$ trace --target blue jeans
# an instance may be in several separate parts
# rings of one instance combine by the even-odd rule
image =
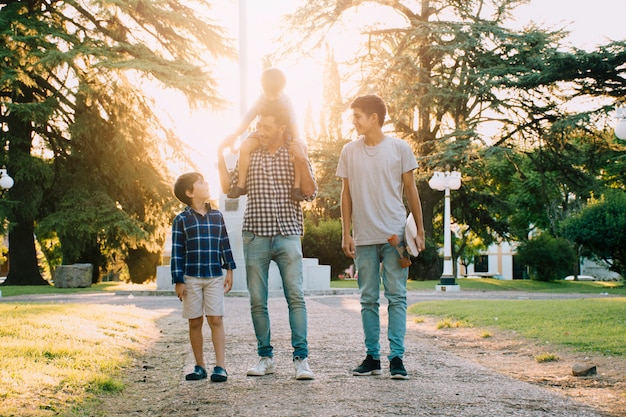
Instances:
[[[294,350],[293,357],[308,358],[307,329],[307,313],[304,297],[302,267],[302,250],[300,236],[259,236],[244,230],[243,235],[243,245],[247,280],[251,309],[251,315],[257,341],[257,347],[258,355],[262,357],[273,357],[273,348],[271,344],[271,336],[270,319],[268,311],[268,273],[271,259],[275,261],[279,269],[282,280],[285,298],[288,304],[292,346]]]
[[[388,337],[390,348],[389,360],[395,357],[403,358],[405,349],[404,342],[406,330],[407,305],[406,296],[406,284],[408,277],[408,268],[402,268],[399,263],[400,256],[395,248],[386,243],[374,245],[361,245],[356,247],[356,263],[360,293],[361,313],[367,353],[375,359],[380,359],[380,326],[379,305],[381,276],[384,289],[384,295],[388,301]]]

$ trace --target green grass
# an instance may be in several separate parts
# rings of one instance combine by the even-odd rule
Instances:
[[[456,279],[462,290],[469,291],[522,291],[564,293],[605,293],[617,295],[626,295],[626,287],[623,282],[608,281],[604,282],[580,281],[576,282],[571,281],[544,282],[529,280],[500,280],[487,278],[479,279]],[[56,288],[52,286],[8,286],[0,285],[3,297],[34,294],[63,294],[134,290],[156,290],[156,283],[142,284],[129,284],[121,282],[102,282],[87,288]],[[438,281],[419,281],[409,280],[406,287],[410,291],[434,291]],[[331,282],[331,288],[358,288],[357,280],[337,280]]]
[[[626,288],[623,282],[608,281],[604,282],[582,281],[567,281],[545,282],[529,280],[500,280],[489,278],[482,278],[480,279],[457,279],[457,282],[460,286],[461,290],[470,291],[526,291],[548,293],[605,293],[619,295],[626,295]],[[409,280],[406,287],[410,291],[434,291],[438,281],[419,281]],[[357,288],[357,284],[356,280],[340,280],[331,282],[331,288]]]
[[[591,352],[609,355],[626,356],[626,297],[621,297],[562,300],[457,300],[420,302],[409,307],[409,314],[442,317],[452,321],[466,322],[474,327],[492,329],[503,329],[514,331],[524,337],[564,346],[583,352]]]
[[[92,415],[91,411],[79,411],[97,407],[96,395],[120,393],[124,386],[122,380],[123,368],[129,364],[133,355],[144,351],[146,342],[158,334],[154,321],[157,314],[130,306],[93,305],[87,304],[51,304],[7,302],[0,304],[0,315],[2,322],[0,329],[0,384],[0,416],[13,416],[45,417],[59,415],[85,416]]]
[[[2,293],[2,297],[6,297],[20,295],[36,295],[59,294],[94,293],[95,292],[111,292],[125,290],[141,289],[152,290],[156,289],[156,283],[146,284],[129,284],[121,282],[102,282],[86,288],[57,288],[51,285],[25,286],[8,286],[0,285],[0,290]]]

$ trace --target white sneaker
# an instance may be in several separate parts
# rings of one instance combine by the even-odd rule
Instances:
[[[246,374],[248,376],[262,376],[275,373],[275,365],[274,361],[272,357],[260,357],[258,364],[254,367],[249,369]]]
[[[296,375],[296,380],[310,380],[314,379],[314,375],[309,366],[307,357],[306,359],[295,358],[294,360]]]

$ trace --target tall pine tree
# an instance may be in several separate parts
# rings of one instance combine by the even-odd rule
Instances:
[[[150,1],[31,1],[0,1],[0,133],[5,152],[1,159],[15,180],[15,186],[2,197],[0,212],[8,221],[10,267],[6,285],[45,284],[38,270],[34,245],[35,224],[43,223],[42,232],[55,233],[63,244],[63,262],[88,261],[101,266],[105,257],[130,260],[137,254],[156,253],[164,238],[166,220],[171,214],[170,180],[164,159],[165,155],[184,158],[180,141],[162,126],[153,111],[153,105],[140,89],[142,78],[183,93],[192,105],[205,104],[216,106],[221,105],[208,64],[217,58],[233,54],[221,27],[213,21],[209,4],[192,0]]]

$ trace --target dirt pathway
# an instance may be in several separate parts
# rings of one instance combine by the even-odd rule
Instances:
[[[103,398],[103,411],[106,416],[414,416],[601,416],[613,415],[573,400],[562,394],[504,375],[444,348],[441,339],[420,331],[413,323],[409,324],[405,364],[411,377],[409,381],[390,380],[386,368],[389,364],[383,359],[384,372],[381,377],[352,377],[350,372],[364,357],[358,299],[357,295],[308,297],[310,362],[317,379],[313,381],[295,381],[292,362],[286,303],[282,297],[270,298],[270,307],[277,374],[259,378],[245,377],[245,370],[256,362],[256,350],[247,297],[228,297],[226,301],[227,367],[230,376],[228,382],[219,385],[208,381],[186,382],[183,375],[194,367],[187,336],[187,325],[180,315],[180,304],[175,297],[135,297],[131,301],[120,295],[115,303],[130,302],[144,308],[157,309],[163,314],[158,323],[162,336],[153,342],[145,356],[137,359],[127,371],[127,388],[122,396]],[[207,364],[213,362],[211,345],[205,342]],[[383,335],[383,353],[388,346]]]

